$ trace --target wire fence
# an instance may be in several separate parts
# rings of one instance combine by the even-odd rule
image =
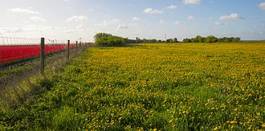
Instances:
[[[79,41],[69,40],[58,40],[46,38],[26,38],[0,37],[0,87],[5,87],[14,86],[18,83],[26,78],[38,73],[44,74],[44,69],[52,69],[56,70],[57,67],[63,65],[69,61],[69,59],[79,54],[83,50],[91,45],[93,43],[88,43]]]
[[[40,47],[40,39],[32,38],[20,38],[4,37],[0,37],[0,66],[2,66],[8,64],[15,63],[21,61],[39,57],[40,55],[41,48]],[[45,47],[44,49],[45,55],[47,55],[64,51],[67,49],[67,40],[60,40],[46,39],[45,43]],[[77,47],[76,41],[71,41],[69,48],[72,49]]]

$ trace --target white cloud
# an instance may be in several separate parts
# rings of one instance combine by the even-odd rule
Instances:
[[[200,4],[201,0],[183,0],[184,4]]]
[[[16,13],[31,14],[36,15],[41,14],[39,12],[28,9],[17,8],[13,8],[8,10],[11,12]]]
[[[43,17],[34,16],[29,18],[31,19],[30,20],[34,22],[46,22],[46,19],[42,18]]]
[[[265,10],[265,2],[263,2],[259,4],[259,8],[263,10]]]
[[[166,8],[171,9],[176,9],[178,7],[175,5],[170,5]]]
[[[231,13],[230,15],[225,15],[220,17],[219,19],[223,21],[232,21],[241,19],[241,16],[239,14],[235,13]]]
[[[84,16],[73,16],[69,18],[65,21],[70,22],[84,22],[88,20],[88,17]]]
[[[164,24],[166,22],[162,19],[160,19],[159,22],[160,24]]]
[[[189,20],[193,20],[195,18],[192,16],[188,16],[187,19]]]
[[[132,21],[139,21],[141,19],[138,17],[134,17],[133,16]]]
[[[144,13],[149,14],[162,14],[163,12],[163,11],[156,9],[150,8],[146,8],[144,11]]]

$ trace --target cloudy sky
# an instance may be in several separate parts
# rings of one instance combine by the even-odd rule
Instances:
[[[15,37],[28,37],[37,38],[43,36],[54,39],[69,39],[76,40],[81,38],[84,40],[93,40],[93,35],[98,32],[106,32],[126,37],[133,38],[137,37],[154,38],[162,39],[172,37],[176,37],[180,39],[187,37],[191,37],[198,34],[203,36],[211,34],[221,37],[226,36],[236,36],[245,39],[265,39],[265,0],[0,0],[0,36]]]

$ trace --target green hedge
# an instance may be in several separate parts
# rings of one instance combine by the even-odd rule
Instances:
[[[95,35],[95,41],[96,45],[101,46],[121,46],[126,44],[127,43],[127,39],[125,38],[120,37],[111,35],[112,34],[103,33],[99,33]]]

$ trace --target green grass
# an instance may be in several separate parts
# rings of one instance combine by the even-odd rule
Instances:
[[[31,69],[31,65],[24,64],[26,65],[22,65],[13,67],[3,70],[1,70],[0,75],[0,79],[8,76],[12,74],[18,74],[22,72],[25,72],[26,69],[26,71]]]
[[[135,129],[144,130],[150,129],[169,130],[220,130],[224,129],[235,130],[250,130],[265,129],[265,44],[236,44],[181,44],[177,45],[161,44],[156,44],[136,45],[128,47],[102,48],[90,48],[81,56],[76,58],[59,73],[53,76],[49,80],[43,81],[39,84],[47,91],[36,95],[17,108],[0,112],[0,129],[31,130],[29,129],[42,130],[69,130],[80,129],[113,130]]]

